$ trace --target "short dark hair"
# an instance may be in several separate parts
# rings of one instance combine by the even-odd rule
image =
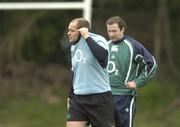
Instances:
[[[77,28],[79,29],[83,27],[84,27],[88,28],[89,32],[91,29],[90,24],[86,19],[82,18],[78,18],[74,19],[70,22],[75,22],[73,21],[77,22]]]
[[[120,29],[122,29],[124,27],[125,30],[127,26],[126,27],[126,22],[123,20],[124,19],[119,16],[115,16],[113,17],[109,17],[111,18],[107,19],[106,24],[111,25],[115,23],[117,23]]]

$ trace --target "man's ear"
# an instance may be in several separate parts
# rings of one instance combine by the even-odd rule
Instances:
[[[81,37],[81,33],[79,32],[78,41]]]
[[[79,36],[81,36],[81,32],[79,31],[80,27],[78,30]]]
[[[123,26],[120,30],[121,32],[125,32],[123,31],[125,30]]]

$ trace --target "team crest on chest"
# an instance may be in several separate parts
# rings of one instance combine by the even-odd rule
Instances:
[[[118,50],[118,45],[114,45],[111,47],[111,51],[117,52]]]

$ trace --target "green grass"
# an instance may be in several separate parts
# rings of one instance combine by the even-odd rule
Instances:
[[[59,98],[61,100],[57,102],[59,103],[50,104],[52,103],[49,104],[38,97],[35,97],[17,98],[13,100],[4,100],[3,103],[1,101],[0,108],[0,127],[65,127],[66,115],[66,96],[64,95],[60,95]]]
[[[135,127],[170,127],[168,126],[175,127],[180,127],[180,121],[179,123],[180,113],[180,107],[176,107],[176,109],[173,109],[173,108],[169,111],[167,113],[167,108],[168,110],[173,101],[179,97],[179,92],[180,88],[178,84],[162,84],[155,82],[151,82],[144,87],[145,88],[141,88],[138,90],[137,103],[137,110],[135,120]]]
[[[51,104],[53,103],[48,103],[41,98],[36,96],[32,97],[28,97],[10,98],[12,99],[6,98],[0,98],[0,127],[65,127],[66,115],[66,98],[67,90],[63,89],[58,92],[60,92],[58,96],[60,101],[57,103]],[[179,97],[179,90],[180,90],[178,85],[168,84],[160,84],[156,82],[150,82],[148,85],[138,90],[137,103],[137,110],[135,120],[135,127],[180,127],[180,121],[179,123],[180,113],[180,107],[176,107],[176,109],[172,109],[172,111],[168,112],[166,111],[172,102]]]

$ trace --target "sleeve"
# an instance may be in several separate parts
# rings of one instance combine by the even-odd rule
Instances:
[[[70,56],[69,57],[71,60],[71,77],[70,82],[69,93],[68,97],[71,98],[72,98],[74,89],[73,88],[73,82],[74,74],[72,64],[72,55],[71,57],[72,53],[71,55],[72,51],[72,45],[70,51]]]
[[[102,68],[106,68],[108,61],[108,50],[103,47],[95,42],[95,40],[94,40],[90,37],[89,36],[86,40],[87,43],[92,53],[98,61]]]
[[[146,84],[146,82],[147,82],[153,77],[154,77],[155,74],[157,69],[157,65],[155,60],[154,58],[149,52],[143,45],[140,44],[135,46],[135,61],[138,65],[137,73],[136,74],[137,78],[133,80],[136,82],[138,88],[139,87],[140,87]]]
[[[71,76],[71,80],[69,92],[69,98],[72,98],[73,94],[73,80],[74,74],[72,70]]]

